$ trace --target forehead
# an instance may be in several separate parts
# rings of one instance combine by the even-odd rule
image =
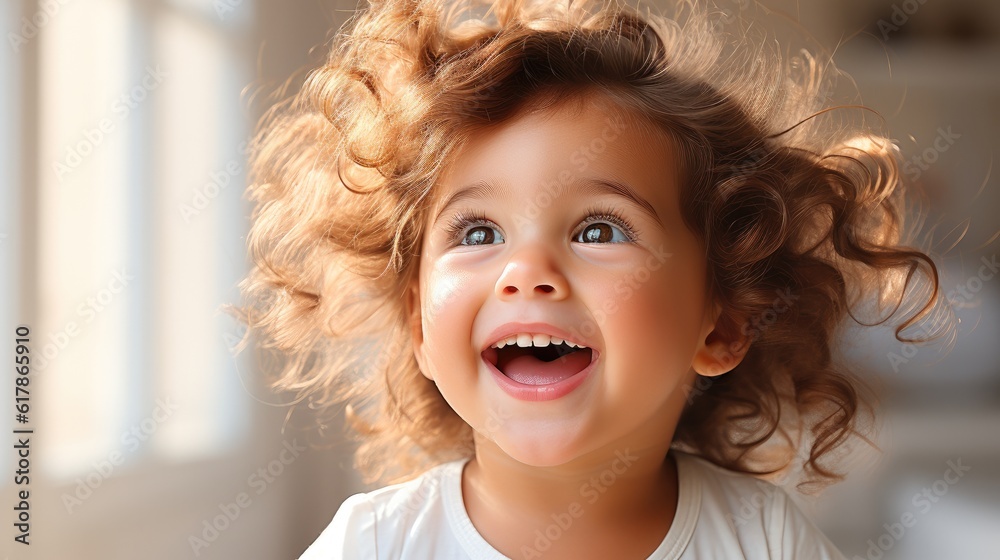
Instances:
[[[553,185],[570,194],[589,179],[611,180],[631,186],[660,210],[676,207],[677,160],[669,134],[647,121],[616,106],[601,96],[581,96],[541,109],[526,109],[516,116],[496,126],[472,132],[465,143],[455,152],[435,188],[432,216],[436,215],[449,195],[472,184],[485,181],[500,184],[522,195],[543,189],[551,191]]]

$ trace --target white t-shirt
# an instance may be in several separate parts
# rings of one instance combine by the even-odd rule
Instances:
[[[674,520],[663,540],[646,560],[746,559],[845,560],[843,556],[795,505],[781,488],[747,475],[731,472],[695,456],[672,450],[678,467],[679,493]],[[365,560],[510,560],[489,544],[474,527],[464,506],[461,481],[463,469],[468,458],[439,465],[410,481],[351,496],[341,506],[328,526],[298,560],[360,559]],[[540,554],[525,556],[531,558],[544,557],[545,539],[540,537],[532,546]],[[551,537],[559,538],[559,527],[555,523],[547,529]]]

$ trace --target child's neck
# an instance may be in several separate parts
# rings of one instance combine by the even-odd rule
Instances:
[[[502,553],[512,558],[535,558],[543,556],[548,560],[585,557],[646,558],[661,542],[672,522],[677,502],[678,484],[676,463],[668,455],[670,437],[654,446],[637,447],[619,441],[614,449],[600,450],[560,467],[542,468],[527,466],[511,458],[491,441],[476,439],[476,457],[469,462],[463,474],[463,493],[467,512],[474,525],[483,537]]]

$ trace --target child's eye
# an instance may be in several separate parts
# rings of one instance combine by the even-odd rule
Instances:
[[[583,228],[573,236],[573,241],[584,243],[631,243],[636,241],[638,236],[634,226],[618,212],[610,208],[591,208],[586,212],[587,216]]]
[[[573,242],[592,244],[632,243],[637,240],[638,234],[630,222],[613,209],[593,207],[587,210],[583,225],[572,237]],[[452,218],[447,228],[449,242],[453,244],[472,246],[497,244],[505,242],[503,235],[499,231],[499,226],[480,213],[466,213],[462,212]]]
[[[495,243],[497,239],[503,243],[503,237],[499,232],[495,224],[482,214],[476,214],[458,213],[451,221],[447,228],[449,240],[453,243],[458,242],[459,245],[490,245]]]
[[[492,245],[494,240],[498,237],[503,241],[503,236],[493,234],[499,231],[497,225],[483,214],[473,212],[469,213],[458,212],[448,225],[448,241],[453,244],[457,242],[460,245]],[[470,226],[474,226],[470,229],[466,229]]]

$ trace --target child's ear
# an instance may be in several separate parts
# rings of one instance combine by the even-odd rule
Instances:
[[[412,349],[421,373],[429,379],[433,380],[425,368],[423,356],[423,342],[421,306],[419,294],[419,288],[416,282],[411,282],[406,291],[406,308],[412,343]]]
[[[699,344],[691,367],[700,375],[708,377],[721,375],[730,371],[738,365],[745,356],[749,346],[749,337],[742,333],[738,334],[735,339],[724,340],[714,328],[721,313],[721,307],[717,302],[713,307],[711,314],[706,313],[706,320],[701,331]]]

